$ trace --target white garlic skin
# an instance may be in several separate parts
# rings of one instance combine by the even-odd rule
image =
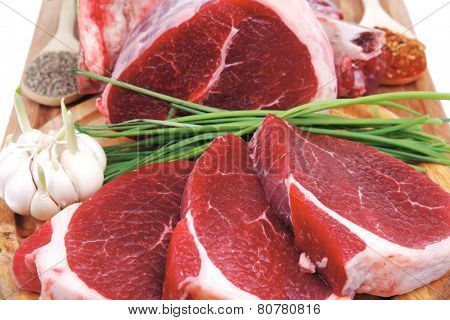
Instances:
[[[79,201],[83,201],[90,197],[102,187],[104,178],[103,169],[91,152],[84,150],[80,148],[76,153],[72,154],[69,149],[65,149],[62,153],[61,158],[61,164],[73,184],[78,196]]]
[[[34,148],[38,143],[40,139],[44,134],[41,131],[34,129],[31,130],[26,132],[24,132],[19,136],[17,141],[17,145],[23,146],[30,147]]]
[[[101,167],[103,171],[105,170],[107,162],[106,155],[103,149],[103,148],[98,141],[85,134],[78,133],[77,136],[78,146],[82,149],[86,147],[91,151],[97,160]]]
[[[61,210],[59,206],[51,199],[48,193],[41,191],[43,190],[38,190],[34,195],[30,207],[30,212],[32,217],[38,220],[43,221],[48,221]]]
[[[21,215],[28,216],[30,215],[30,208],[33,197],[37,190],[33,180],[30,167],[31,165],[31,158],[30,158],[20,165],[17,170],[12,176],[6,183],[4,193],[4,199],[9,208],[15,212]]]
[[[38,172],[37,168],[39,164],[43,169],[47,184],[47,191],[49,195],[56,203],[60,208],[64,208],[69,205],[78,202],[78,196],[73,185],[68,176],[59,163],[56,151],[56,145],[53,145],[43,150],[36,155],[33,160],[32,170],[34,181],[38,181]]]
[[[44,171],[47,179],[47,191],[53,200],[62,208],[64,208],[71,204],[79,202],[78,196],[74,186],[68,175],[62,167],[56,155],[56,146],[52,146],[52,154],[53,156],[52,161],[49,165]]]
[[[38,164],[39,166],[40,164],[43,169],[46,167],[50,160],[50,148],[48,147],[46,148],[41,150],[37,150],[33,156],[32,158],[31,169],[32,175],[36,183],[38,180]]]
[[[29,158],[29,154],[24,150],[19,150],[14,142],[3,149],[0,154],[0,198],[4,199],[4,194],[5,186],[7,182],[16,172],[19,167]]]

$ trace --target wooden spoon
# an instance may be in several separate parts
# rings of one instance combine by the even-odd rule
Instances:
[[[79,45],[79,41],[75,38],[74,33],[75,19],[76,21],[75,7],[73,1],[63,0],[61,5],[58,25],[56,34],[52,38],[50,42],[33,58],[33,60],[45,53],[50,52],[67,51],[78,55]],[[66,103],[70,103],[75,101],[81,97],[77,91],[62,96],[50,97],[41,95],[35,92],[25,84],[24,80],[22,78],[21,89],[24,94],[31,99],[43,105],[59,107],[61,99],[64,98]]]
[[[392,31],[406,36],[415,40],[416,36],[404,26],[395,20],[385,11],[381,5],[379,0],[362,0],[364,7],[364,15],[362,19],[359,24],[366,27],[372,28],[377,27],[381,27],[386,28]]]

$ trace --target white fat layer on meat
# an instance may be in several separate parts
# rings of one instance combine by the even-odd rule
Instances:
[[[146,19],[137,24],[129,36],[118,58],[112,74],[113,78],[118,78],[127,67],[140,56],[143,51],[150,46],[153,42],[170,29],[175,28],[193,17],[205,0],[187,0],[183,1],[176,1],[175,4],[171,1],[167,1],[156,7],[152,12],[152,26],[146,28],[142,28],[142,24],[148,24]],[[102,98],[96,102],[98,107],[105,114],[107,114],[106,100],[113,85],[107,84],[102,94]]]
[[[205,1],[206,0],[186,0],[184,1],[167,1],[161,5],[157,6],[152,12],[152,26],[148,27],[148,26],[147,19],[145,19],[137,25],[130,35],[118,59],[112,76],[117,79],[127,66],[139,57],[144,50],[162,35],[170,29],[175,28],[193,17]],[[142,29],[142,24],[146,24],[147,28]],[[107,87],[111,87],[110,83]]]
[[[81,14],[78,20],[79,24],[79,28],[80,36],[82,43],[82,59],[86,67],[91,71],[99,73],[104,73],[103,67],[105,66],[105,57],[102,52],[101,47],[97,44],[102,43],[101,32],[98,26],[94,20],[92,20],[89,14],[91,10],[90,6],[84,1],[80,1],[79,6],[79,14]]]
[[[233,26],[230,31],[230,32],[228,36],[225,40],[221,49],[221,59],[218,67],[212,76],[204,90],[197,96],[199,97],[203,97],[203,95],[212,89],[214,85],[218,82],[223,71],[228,67],[237,64],[237,63],[232,64],[228,65],[226,64],[226,60],[228,53],[230,47],[231,47],[235,35],[240,31]]]
[[[319,16],[318,18],[327,34],[329,39],[333,45],[335,53],[335,57],[343,57],[347,56],[353,60],[359,60],[368,61],[381,54],[384,43],[383,39],[384,37],[383,32],[375,29],[370,29],[343,21],[329,18],[324,16]],[[378,46],[368,53],[364,52],[362,47],[354,43],[353,41],[360,37],[364,32],[369,32],[382,41],[373,40],[378,42]],[[342,61],[336,61],[338,64],[342,63]]]
[[[445,275],[450,268],[450,237],[439,242],[431,244],[422,249],[407,248],[384,239],[377,235],[348,220],[324,205],[309,191],[300,184],[291,174],[286,182],[288,189],[293,185],[304,195],[307,200],[344,226],[366,243],[366,248],[350,259],[345,266],[347,281],[342,290],[343,295],[349,295],[355,292],[362,293],[368,293],[380,296],[389,296],[403,294],[429,283]]]
[[[304,270],[310,273],[315,273],[316,271],[316,267],[315,265],[309,258],[305,253],[301,253],[299,260],[299,266]]]
[[[187,225],[190,233],[193,239],[200,258],[201,264],[199,274],[195,277],[188,277],[179,286],[184,288],[185,298],[191,291],[195,291],[196,295],[196,299],[225,299],[236,300],[240,299],[245,300],[250,300],[259,299],[258,297],[239,288],[226,278],[223,274],[214,264],[210,259],[206,250],[200,241],[197,235],[194,224],[194,219],[190,211],[186,215]]]
[[[100,38],[100,31],[98,27],[92,22],[89,26],[85,26],[86,31],[86,35],[84,38],[84,45],[83,43],[85,55],[84,62],[87,68],[88,68],[94,72],[101,73],[104,71],[102,66],[105,65],[105,58],[101,51],[100,47],[98,46],[98,42]],[[92,61],[96,61],[95,63]]]
[[[320,268],[326,268],[328,264],[328,259],[329,258],[326,257],[322,258],[322,260],[316,263],[317,267]]]
[[[30,258],[34,258],[42,288],[40,299],[72,300],[87,299],[107,299],[96,291],[88,287],[70,268],[67,259],[65,243],[65,236],[68,230],[69,225],[73,215],[81,204],[74,204],[59,213],[51,219],[52,233],[51,241],[46,245],[36,250],[32,253]]]
[[[131,6],[129,0],[113,0],[105,8],[106,12],[104,13],[108,19],[108,26],[102,30],[105,41],[105,45],[112,54],[113,57],[117,57],[121,51],[124,43],[128,37],[122,36],[131,32],[130,27],[137,25],[142,16],[142,12],[149,12],[151,8],[157,4],[160,0],[155,0],[151,1],[147,0],[133,0],[133,4]]]
[[[120,51],[122,47],[124,39],[123,35],[129,33],[128,26],[128,22],[126,17],[124,14],[129,1],[119,0],[115,0],[110,3],[106,8],[106,12],[104,13],[112,22],[113,27],[105,28],[104,27],[103,32],[105,43],[109,46],[108,48],[110,51],[115,53]],[[133,17],[128,17],[129,20]]]
[[[276,0],[255,0],[273,10],[297,37],[307,48],[310,53],[313,65],[318,82],[317,95],[311,100],[324,100],[337,98],[337,83],[335,71],[334,58],[333,50],[326,34],[309,5],[306,1],[291,1],[288,6],[284,1]]]
[[[334,294],[332,294],[326,299],[324,300],[351,300],[353,299],[353,295],[351,296],[338,296]]]

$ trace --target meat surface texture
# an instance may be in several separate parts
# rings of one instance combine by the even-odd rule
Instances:
[[[300,252],[296,248],[290,231],[278,219],[270,207],[258,178],[252,171],[246,142],[234,136],[227,136],[216,139],[211,146],[198,160],[186,186],[182,204],[182,212],[184,216],[174,231],[169,249],[163,298],[168,299],[316,299],[333,298],[330,288],[318,276],[302,272],[299,264]]]
[[[332,49],[324,31],[305,0],[165,0],[154,8],[132,31],[116,64],[113,77],[126,82],[179,98],[226,109],[287,109],[309,101],[335,98],[337,90]],[[114,86],[108,85],[98,103],[99,110],[112,123],[141,118],[167,119],[170,104]]]
[[[38,277],[35,264],[30,259],[30,254],[41,247],[44,246],[50,242],[52,235],[52,227],[51,222],[47,222],[43,225],[29,237],[25,240],[15,252],[13,258],[12,270],[18,287],[23,290],[37,292],[41,292],[41,284]]]
[[[142,18],[155,7],[155,5],[164,0],[78,0],[78,20],[80,43],[80,49],[79,68],[100,74],[101,75],[110,76],[119,55],[122,49],[127,36]],[[102,91],[104,87],[100,82],[93,81],[83,76],[78,76],[78,89],[81,94],[90,94]]]
[[[338,84],[338,97],[356,97],[372,93],[379,85],[383,76],[386,66],[386,54],[384,49],[385,41],[384,31],[363,27],[349,22],[343,21],[343,14],[331,1],[325,0],[307,0],[327,34],[333,48],[337,80]]]
[[[445,275],[450,268],[450,195],[422,174],[400,161],[367,146],[345,140],[303,132],[274,116],[269,116],[255,135],[250,145],[255,169],[258,173],[273,207],[286,223],[293,226],[297,245],[316,266],[316,270],[324,277],[337,294],[350,295],[355,292],[386,296],[398,295],[411,291]]]
[[[43,299],[161,299],[162,289],[168,244],[173,230],[179,220],[180,204],[185,182],[192,168],[192,163],[183,161],[150,166],[122,176],[104,186],[100,191],[80,205],[74,205],[58,214],[22,244],[15,254],[13,268],[18,285],[25,289],[40,292]]]

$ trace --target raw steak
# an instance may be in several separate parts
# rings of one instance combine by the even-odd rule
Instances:
[[[14,276],[17,284],[20,289],[29,291],[40,292],[41,290],[41,283],[40,283],[35,264],[27,257],[35,250],[49,243],[52,235],[52,230],[51,223],[49,222],[43,225],[21,244],[14,254],[12,267]],[[76,208],[77,204],[73,207]]]
[[[150,166],[135,172],[124,175],[106,185],[91,198],[80,205],[73,205],[56,216],[24,242],[14,255],[13,269],[19,288],[41,292],[41,299],[161,299],[162,287],[168,245],[172,231],[179,219],[180,201],[185,182],[193,164],[184,161]]]
[[[145,15],[153,9],[155,5],[164,0],[78,0],[78,20],[80,43],[80,51],[79,68],[103,75],[110,76],[128,34]],[[81,94],[88,94],[100,92],[104,87],[101,83],[93,81],[83,76],[78,76],[78,89]]]
[[[236,136],[227,136],[216,139],[212,145],[198,160],[188,181],[183,199],[182,210],[185,216],[175,228],[169,249],[163,296],[164,299],[305,299],[318,299],[333,298],[330,289],[318,276],[302,272],[299,263],[300,253],[295,247],[291,233],[278,219],[270,207],[258,178],[252,171],[246,143]]]
[[[333,48],[337,79],[338,83],[338,97],[355,97],[365,95],[371,93],[380,83],[386,67],[386,59],[384,47],[385,41],[384,32],[380,30],[368,28],[344,21],[342,12],[330,1],[326,0],[307,0],[314,11],[326,32]]]
[[[450,267],[450,195],[422,174],[400,161],[367,146],[327,136],[309,134],[289,125],[275,116],[269,116],[253,138],[251,145],[253,163],[272,205],[287,224],[293,225],[297,245],[317,267],[317,271],[325,278],[337,294],[349,295],[355,292],[386,296],[402,294],[424,285],[446,274]]]
[[[335,98],[337,89],[332,49],[325,33],[305,0],[165,0],[140,22],[131,33],[117,62],[112,76],[120,80],[180,98],[226,109],[287,109],[312,100]],[[169,104],[109,84],[97,104],[105,118],[114,123],[139,118],[167,119]]]

